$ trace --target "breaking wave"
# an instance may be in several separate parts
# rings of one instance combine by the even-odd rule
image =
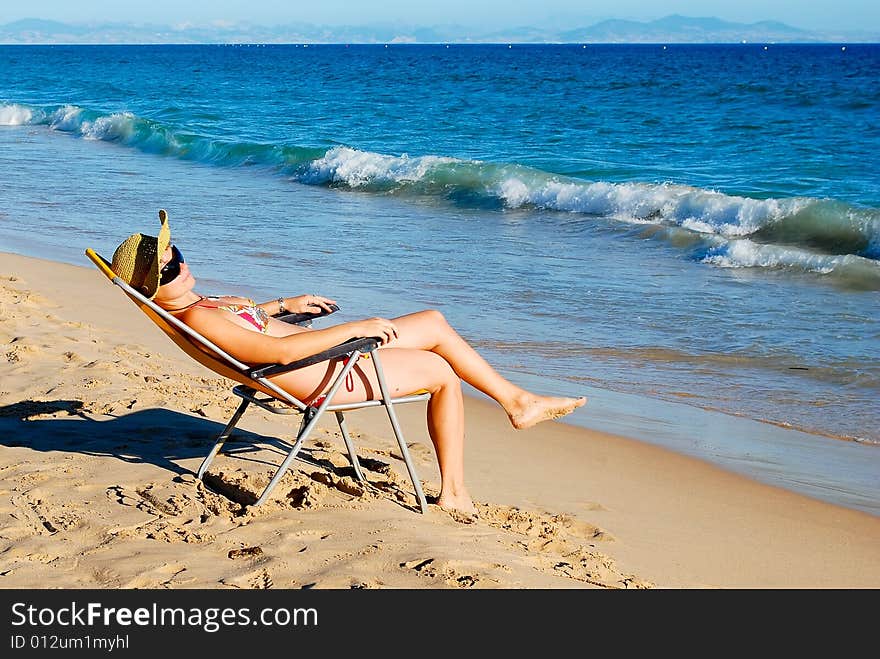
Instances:
[[[458,159],[439,155],[390,155],[341,146],[327,148],[216,139],[126,112],[102,113],[72,105],[39,108],[20,104],[0,104],[0,126],[42,126],[86,139],[106,141],[165,156],[223,166],[263,166],[296,182],[384,194],[438,197],[457,204],[504,209],[539,209],[583,215],[586,220],[604,219],[613,223],[650,228],[645,234],[688,249],[693,259],[724,268],[787,269],[833,277],[855,288],[880,290],[880,209],[857,207],[834,200],[803,197],[755,199],[685,185],[598,181],[567,177],[517,164]]]

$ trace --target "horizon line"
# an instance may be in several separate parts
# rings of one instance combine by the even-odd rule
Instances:
[[[146,42],[96,42],[92,43],[72,42],[32,42],[28,43],[0,41],[0,46],[184,46],[261,46],[291,46],[302,47],[332,45],[359,46],[419,46],[428,45],[451,46],[515,46],[566,45],[598,46],[617,45],[669,46],[748,45],[776,46],[795,45],[847,45],[851,44],[870,45],[880,45],[880,41],[861,41],[857,40],[839,41],[816,40],[804,41],[759,41],[741,40],[739,41],[557,41],[431,41],[379,41],[371,42],[349,41],[316,41],[278,42],[268,41],[216,42],[204,41],[180,42],[168,41]]]

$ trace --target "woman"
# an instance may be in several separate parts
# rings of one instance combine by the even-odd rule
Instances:
[[[461,379],[491,397],[505,410],[514,428],[521,429],[568,414],[585,403],[586,399],[541,396],[522,389],[501,376],[457,334],[438,310],[421,311],[392,319],[374,318],[353,321],[313,330],[271,318],[280,312],[315,313],[329,309],[336,301],[319,295],[300,295],[257,304],[243,297],[208,297],[195,292],[195,280],[180,251],[171,242],[166,212],[159,210],[161,226],[158,238],[134,233],[115,250],[111,267],[117,275],[175,316],[244,363],[289,363],[322,351],[353,338],[377,337],[381,343],[383,368],[392,395],[405,395],[421,389],[432,393],[427,408],[428,431],[435,448],[441,476],[441,489],[437,505],[475,515],[476,510],[464,483],[464,413]],[[320,396],[343,364],[338,359],[271,377],[276,384],[301,400],[309,402]],[[380,395],[374,369],[355,365],[355,375],[335,395],[333,403],[364,401]]]

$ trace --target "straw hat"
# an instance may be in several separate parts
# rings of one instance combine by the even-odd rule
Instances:
[[[160,259],[170,243],[170,229],[168,225],[167,214],[165,210],[159,210],[159,218],[161,225],[158,237],[150,236],[139,233],[131,235],[117,247],[112,259],[112,269],[119,277],[151,299],[156,295],[160,284]]]

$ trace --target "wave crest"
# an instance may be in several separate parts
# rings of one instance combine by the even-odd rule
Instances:
[[[302,182],[343,184],[353,188],[378,185],[382,186],[411,183],[423,180],[429,171],[442,164],[454,162],[454,159],[437,156],[410,157],[406,154],[395,156],[362,151],[346,147],[333,147],[321,157],[309,163],[306,172],[301,178]]]
[[[33,112],[30,108],[16,104],[0,105],[0,125],[9,126],[27,125],[31,123],[33,116]]]
[[[880,262],[851,254],[839,255],[830,255],[817,253],[794,247],[758,243],[746,238],[727,241],[709,249],[702,262],[726,268],[792,269],[804,272],[832,276],[851,287],[868,290],[880,290]]]

